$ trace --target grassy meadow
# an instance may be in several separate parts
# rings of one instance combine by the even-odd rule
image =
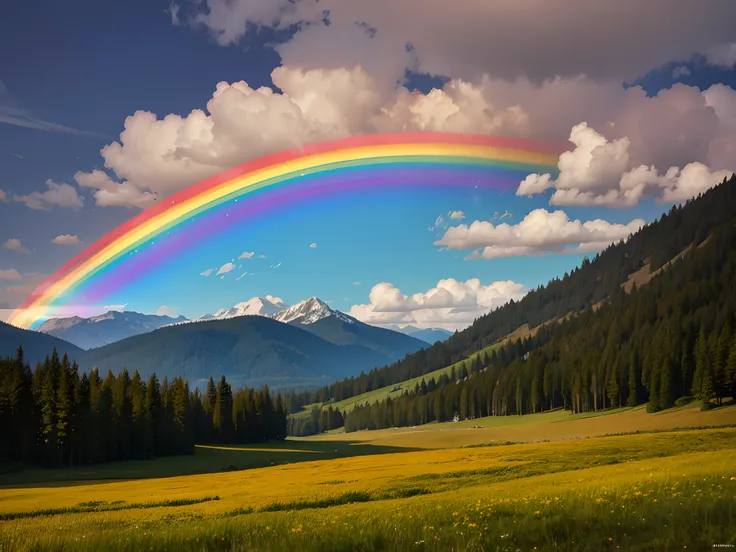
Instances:
[[[342,400],[323,404],[319,403],[307,405],[299,412],[294,415],[308,415],[312,408],[321,406],[325,408],[329,406],[339,409],[342,413],[347,414],[356,406],[383,400],[390,397],[396,398],[411,390],[423,380],[427,383],[431,380],[438,381],[441,376],[445,375],[450,376],[454,369],[457,373],[463,364],[475,362],[476,358],[492,352],[507,342],[509,338],[504,339],[477,352],[469,355],[467,359],[428,373],[424,375],[404,381],[400,383],[386,386]]]
[[[198,448],[193,456],[142,462],[124,472],[126,464],[106,464],[86,470],[34,470],[4,474],[0,482],[0,550],[337,550],[652,550],[711,549],[713,544],[736,544],[736,427],[690,430],[677,428],[736,424],[736,405],[704,412],[692,407],[651,415],[638,408],[574,417],[565,412],[430,425],[402,433],[390,430],[292,440],[273,446]],[[507,441],[535,440],[538,435],[549,441],[505,445]],[[651,432],[595,437],[639,430]]]

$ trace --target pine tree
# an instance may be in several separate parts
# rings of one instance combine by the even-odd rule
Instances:
[[[726,363],[725,376],[725,383],[727,391],[734,400],[736,400],[736,333],[735,333],[731,340],[729,355]]]
[[[71,377],[71,367],[68,357],[65,353],[58,374],[58,382],[55,407],[56,411],[56,430],[57,446],[59,450],[59,464],[64,465],[64,458],[67,454],[70,447],[69,423],[71,415],[71,409],[73,388],[70,381]]]
[[[61,367],[55,347],[50,360],[47,356],[47,361],[43,371],[44,372],[40,398],[41,426],[41,441],[44,449],[43,454],[47,463],[52,464],[56,462],[57,458],[56,411],[56,388],[58,375]]]
[[[662,366],[660,376],[659,405],[660,409],[666,409],[671,408],[674,404],[675,392],[674,369],[672,363],[666,359]]]

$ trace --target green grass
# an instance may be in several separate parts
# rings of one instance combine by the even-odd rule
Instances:
[[[492,351],[500,347],[502,343],[496,343],[485,348],[478,352],[471,354],[467,359],[437,370],[428,373],[422,376],[410,379],[403,382],[387,386],[345,399],[341,401],[330,402],[322,404],[314,404],[306,405],[302,411],[293,414],[293,416],[304,416],[308,415],[312,408],[321,406],[324,408],[331,406],[338,409],[344,414],[350,412],[355,406],[378,401],[390,397],[394,398],[400,396],[407,391],[411,391],[423,380],[428,383],[433,378],[436,382],[443,375],[450,375],[453,369],[459,371],[460,367],[467,362],[474,362],[477,356],[488,353],[490,355]]]

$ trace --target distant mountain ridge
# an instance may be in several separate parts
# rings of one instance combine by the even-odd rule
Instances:
[[[421,329],[410,325],[402,327],[393,324],[391,325],[383,326],[384,328],[405,334],[416,338],[431,344],[433,344],[438,341],[443,342],[454,334],[447,330],[440,328],[427,328]]]
[[[73,359],[82,354],[82,349],[73,344],[56,337],[41,332],[21,329],[0,321],[0,357],[15,357],[19,346],[23,346],[25,361],[34,367],[37,362],[44,360],[46,355],[50,355],[55,347],[60,357],[66,353]]]
[[[182,376],[192,381],[225,374],[229,380],[242,383],[257,381],[272,384],[296,379],[317,381],[332,380],[383,364],[389,358],[399,358],[355,341],[338,345],[308,330],[301,324],[287,324],[262,316],[241,316],[228,319],[178,324],[160,328],[152,332],[136,336],[78,355],[80,366],[86,370],[96,366],[103,370],[138,369],[143,375],[154,371],[161,377]],[[414,339],[411,345],[427,346]]]
[[[59,352],[68,351],[84,371],[97,367],[102,371],[138,370],[144,375],[155,371],[161,377],[183,376],[192,381],[224,374],[232,381],[252,384],[313,385],[356,374],[401,358],[428,345],[423,341],[401,333],[371,326],[330,307],[323,300],[313,297],[290,307],[275,298],[268,296],[255,298],[220,311],[210,318],[193,320],[115,311],[87,319],[78,317],[48,320],[42,327],[46,333],[23,330],[6,325],[8,330],[0,333],[0,341],[9,343],[0,352],[14,355],[21,337],[42,358],[56,346]],[[57,333],[84,345],[126,333],[137,332],[114,342],[83,350],[52,335]]]
[[[168,316],[143,314],[133,311],[110,311],[104,314],[87,318],[76,317],[62,318],[53,318],[47,321],[39,327],[37,331],[60,338],[86,350],[100,347],[137,335],[149,332],[173,323],[186,321],[186,318],[182,316],[175,318]]]
[[[269,295],[265,297],[254,297],[247,301],[239,303],[228,309],[221,309],[212,315],[208,313],[193,320],[195,322],[217,319],[227,319],[240,316],[252,315],[271,316],[278,314],[289,307],[279,299]]]

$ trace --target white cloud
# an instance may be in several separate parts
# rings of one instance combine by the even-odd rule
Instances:
[[[156,194],[143,191],[127,181],[116,182],[110,178],[108,174],[100,170],[95,170],[89,173],[77,172],[74,177],[77,184],[83,187],[92,188],[98,190],[93,193],[97,206],[116,206],[146,208],[151,206],[156,200]]]
[[[725,44],[719,44],[712,47],[707,51],[708,60],[713,64],[727,68],[733,68],[736,64],[736,42],[733,42]]]
[[[585,206],[589,205],[626,206],[635,205],[648,192],[658,193],[657,200],[661,202],[673,202],[686,200],[716,185],[733,173],[729,170],[712,171],[702,163],[696,162],[689,163],[682,169],[671,167],[662,176],[654,165],[632,165],[630,150],[631,141],[626,137],[611,141],[585,123],[574,126],[569,139],[576,147],[572,150],[561,154],[558,161],[559,177],[553,181],[551,174],[533,174],[526,177],[519,185],[516,195],[530,195],[554,188],[549,204],[558,205]]]
[[[315,243],[311,243],[309,247],[312,248],[316,248],[317,246],[317,244]]]
[[[449,218],[452,220],[462,220],[466,217],[465,216],[463,211],[450,211],[449,213],[448,211]]]
[[[432,327],[440,327],[450,330],[461,329],[471,324],[476,318],[506,303],[511,299],[517,300],[524,296],[528,290],[525,286],[511,281],[498,281],[483,287],[478,279],[472,279],[462,282],[451,278],[438,281],[437,286],[425,292],[407,296],[392,284],[386,282],[375,285],[371,290],[369,297],[370,304],[353,305],[348,314],[367,323],[377,325],[400,324],[410,324],[421,328]]]
[[[208,277],[209,276],[213,273],[215,269],[214,268],[210,268],[200,273],[200,276]]]
[[[235,269],[236,267],[233,263],[229,262],[221,266],[218,270],[216,274],[217,275],[223,275]]]
[[[179,317],[180,307],[174,306],[160,305],[156,311],[156,315],[161,316],[167,316],[173,318]]]
[[[52,244],[63,245],[74,245],[82,243],[76,235],[59,235],[52,240]]]
[[[240,259],[252,259],[254,256],[254,252],[244,252],[237,258]]]
[[[603,148],[607,154],[628,154],[630,167],[654,165],[660,171],[698,161],[716,170],[733,168],[736,148],[736,129],[722,123],[736,105],[728,87],[703,91],[680,83],[649,98],[640,86],[624,89],[618,80],[594,80],[586,76],[552,77],[540,83],[523,77],[508,79],[484,75],[472,80],[454,79],[426,94],[383,84],[371,73],[359,66],[308,69],[285,65],[272,71],[273,88],[252,89],[246,82],[220,83],[204,109],[196,109],[184,117],[172,114],[161,117],[141,110],[126,118],[119,140],[104,147],[101,152],[107,172],[77,173],[77,183],[94,189],[97,204],[123,204],[144,207],[205,178],[259,156],[315,142],[361,134],[409,131],[440,131],[491,134],[562,142],[581,121],[587,121],[589,130],[598,129],[609,145]],[[525,185],[530,193],[538,193],[552,182],[531,178]],[[601,151],[591,168],[610,175]],[[595,136],[582,132],[581,140],[595,141]]]
[[[266,295],[265,298],[271,302],[275,304],[284,304],[284,302],[282,298],[273,296],[271,295]]]
[[[17,251],[23,254],[29,254],[30,250],[22,244],[19,238],[10,238],[5,241],[3,245],[4,248],[10,250]]]
[[[626,238],[646,223],[641,219],[636,219],[627,224],[613,224],[600,219],[589,221],[572,220],[562,211],[555,211],[551,213],[544,209],[536,209],[528,214],[522,221],[515,225],[511,225],[504,223],[496,225],[487,221],[475,221],[468,226],[464,224],[448,229],[442,238],[434,243],[454,250],[475,249],[466,259],[489,259],[514,256],[534,256],[552,253],[576,253],[600,251],[610,244]]]
[[[735,42],[736,33],[733,29],[734,9],[732,3],[712,0],[705,3],[685,2],[673,6],[669,0],[624,0],[613,3],[591,3],[584,0],[565,0],[553,3],[542,0],[527,0],[522,7],[513,2],[488,2],[481,0],[463,0],[453,3],[440,0],[372,0],[329,0],[294,2],[287,0],[209,0],[201,3],[179,3],[178,20],[188,20],[209,30],[222,46],[242,40],[248,30],[263,26],[282,30],[300,21],[299,31],[277,47],[284,63],[329,67],[362,63],[392,79],[401,78],[406,67],[427,73],[469,78],[488,72],[510,80],[522,74],[538,80],[557,75],[572,77],[582,73],[598,77],[632,81],[649,70],[672,60],[685,59],[702,52],[722,63],[734,60],[729,44]],[[329,25],[321,23],[328,12]],[[412,44],[412,51],[407,53],[407,43]],[[366,26],[376,32],[366,32]]]
[[[112,311],[123,312],[125,308],[126,308],[128,304],[124,304],[112,305],[107,305],[103,306],[103,312]]]
[[[21,277],[20,273],[15,269],[0,269],[0,280],[16,281],[20,281]]]
[[[34,192],[30,194],[13,196],[13,201],[24,203],[27,207],[37,210],[47,210],[53,206],[76,209],[82,208],[84,203],[74,187],[65,183],[57,183],[50,179],[45,182],[49,189],[43,192]]]
[[[249,273],[247,271],[245,272],[236,278],[236,281],[238,281],[244,277]]]
[[[355,281],[353,284],[353,285],[358,286],[362,283],[359,281]]]
[[[690,69],[686,66],[678,66],[673,69],[672,76],[673,79],[677,79],[682,76],[689,76],[691,73]]]
[[[271,268],[278,268],[280,267],[282,263],[280,262],[274,265],[271,265]]]

